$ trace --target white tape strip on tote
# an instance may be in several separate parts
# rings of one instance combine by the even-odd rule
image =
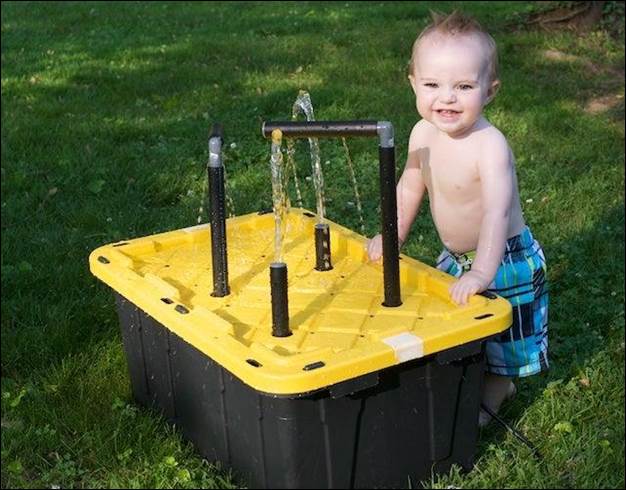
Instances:
[[[423,340],[418,336],[406,332],[404,333],[382,339],[382,341],[393,349],[399,363],[405,362],[414,359],[423,357]]]

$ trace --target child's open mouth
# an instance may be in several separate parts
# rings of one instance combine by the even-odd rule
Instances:
[[[441,116],[445,118],[453,118],[457,117],[460,113],[459,111],[447,110],[437,110],[436,112]]]

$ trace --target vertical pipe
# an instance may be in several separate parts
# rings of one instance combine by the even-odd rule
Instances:
[[[289,328],[289,323],[287,279],[288,273],[286,263],[282,262],[282,242],[284,237],[282,228],[285,218],[284,214],[286,210],[284,200],[282,157],[281,149],[282,133],[278,128],[272,132],[272,156],[271,160],[272,182],[272,191],[275,225],[275,260],[270,265],[270,280],[272,315],[272,335],[276,337],[287,337],[292,334]]]
[[[400,292],[399,257],[397,219],[396,184],[395,175],[395,150],[393,138],[393,130],[391,123],[383,122],[379,124],[380,143],[379,148],[380,185],[383,253],[384,295],[383,307],[396,307],[402,304]]]
[[[315,225],[315,237],[316,259],[316,265],[315,269],[319,271],[327,271],[333,269],[331,262],[330,237],[329,225],[326,223],[319,223]]]
[[[209,154],[208,175],[210,195],[211,254],[212,252],[213,290],[212,296],[221,297],[231,294],[228,283],[228,271],[225,216],[225,202],[224,171],[221,153],[221,147],[223,139],[223,131],[220,124],[214,124],[209,139]]]
[[[287,290],[288,276],[287,265],[283,262],[273,262],[270,266],[270,280],[271,292],[272,314],[272,335],[276,337],[289,337],[292,333],[289,327],[288,298]]]

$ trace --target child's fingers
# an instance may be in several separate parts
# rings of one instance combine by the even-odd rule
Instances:
[[[368,241],[367,248],[368,257],[370,261],[378,261],[382,256],[382,244],[381,237],[378,235]]]
[[[450,288],[450,292],[452,300],[458,305],[464,305],[468,303],[470,296],[477,293],[478,289],[477,285],[473,284],[469,284],[466,282],[461,280],[454,283]]]
[[[457,302],[459,305],[463,305],[467,303],[467,299],[468,295],[467,286],[461,286],[458,288],[457,297]]]
[[[373,261],[377,260],[375,249],[370,242],[367,247],[366,250],[368,255],[368,259],[371,261]]]
[[[452,301],[457,304],[460,304],[460,290],[459,286],[460,284],[458,280],[457,282],[453,283],[449,289]]]
[[[462,291],[461,304],[466,304],[469,302],[469,298],[477,293],[479,289],[478,285],[474,284],[475,283],[466,284]]]

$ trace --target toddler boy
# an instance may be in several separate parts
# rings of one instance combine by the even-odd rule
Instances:
[[[413,46],[409,77],[421,118],[411,132],[406,166],[397,186],[399,244],[403,243],[418,212],[423,198],[427,192],[434,223],[444,247],[437,264],[438,268],[459,278],[450,288],[451,299],[459,305],[467,303],[469,296],[488,290],[509,300],[513,308],[513,325],[496,338],[486,342],[487,369],[481,402],[496,413],[502,402],[516,392],[511,378],[532,375],[548,368],[547,347],[547,322],[548,300],[545,257],[541,248],[525,223],[521,208],[513,154],[503,134],[483,117],[482,110],[494,97],[500,84],[497,72],[497,52],[494,40],[475,20],[455,12],[447,16],[433,14],[433,21],[419,36]],[[381,238],[378,234],[368,244],[369,260],[378,260],[383,252]],[[479,423],[481,427],[490,421],[490,416],[481,409]]]

